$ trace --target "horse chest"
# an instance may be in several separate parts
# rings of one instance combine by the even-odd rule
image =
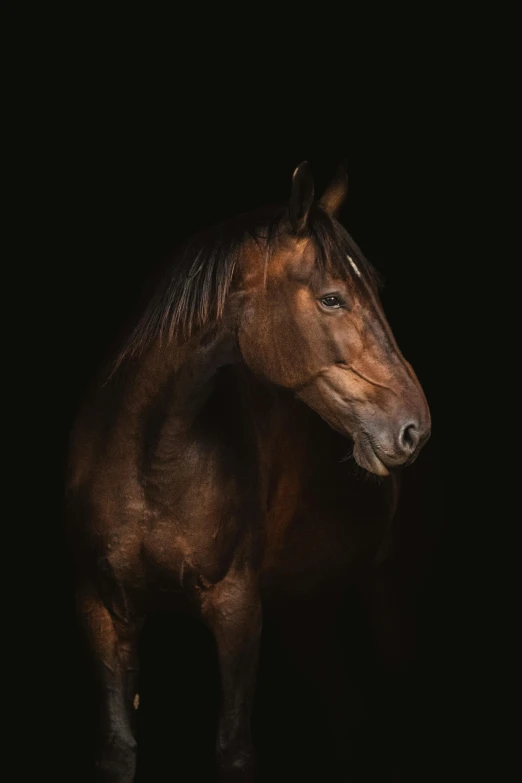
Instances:
[[[329,584],[337,586],[350,583],[359,571],[373,561],[387,533],[393,515],[396,487],[393,479],[377,483],[361,484],[360,480],[351,476],[342,481],[342,468],[337,476],[333,471],[328,480],[322,475],[311,476],[307,470],[290,482],[282,479],[273,495],[267,521],[267,535],[262,580],[267,589],[295,592],[309,592]]]

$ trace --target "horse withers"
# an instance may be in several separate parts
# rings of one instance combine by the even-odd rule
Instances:
[[[305,601],[335,611],[337,600],[355,581],[367,587],[393,520],[399,496],[399,469],[414,460],[430,434],[430,412],[416,375],[399,350],[380,304],[376,272],[335,217],[346,195],[346,175],[342,168],[317,202],[309,166],[305,161],[294,172],[289,203],[243,215],[191,238],[180,250],[119,353],[91,387],[73,430],[68,487],[69,530],[77,577],[77,609],[95,668],[101,708],[97,770],[100,780],[127,783],[134,781],[137,749],[134,729],[138,668],[137,642],[146,617],[161,602],[176,610],[192,612],[210,628],[217,646],[222,695],[216,738],[217,763],[221,781],[254,781],[256,766],[250,727],[263,612]],[[340,708],[332,703],[331,716],[335,725]],[[361,480],[365,472],[380,477],[372,481]]]

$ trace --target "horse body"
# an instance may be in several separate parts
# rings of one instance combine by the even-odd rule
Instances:
[[[223,693],[217,743],[222,780],[253,780],[255,766],[250,724],[263,603],[320,594],[339,595],[353,580],[366,580],[385,545],[398,499],[398,475],[392,468],[413,458],[427,436],[430,414],[415,376],[399,352],[373,292],[354,262],[349,314],[329,312],[341,286],[339,271],[325,274],[312,286],[317,248],[301,234],[311,201],[298,174],[289,211],[293,230],[278,237],[277,250],[267,257],[266,242],[244,241],[221,315],[186,340],[168,341],[156,333],[139,357],[133,356],[107,384],[97,384],[79,416],[73,436],[68,494],[71,539],[78,575],[78,608],[98,670],[102,696],[100,779],[129,783],[134,776],[136,747],[132,727],[132,706],[136,691],[137,639],[147,613],[160,603],[199,615],[216,637]],[[356,462],[380,477],[368,481],[347,457],[347,433],[353,438]],[[325,314],[315,319],[318,297]]]
[[[393,517],[398,493],[398,475],[391,475],[379,481],[368,480],[345,458],[348,444],[303,405],[283,393],[260,386],[252,375],[240,370],[223,368],[218,380],[214,377],[189,430],[181,431],[163,406],[164,387],[175,386],[175,378],[152,385],[149,367],[136,380],[136,388],[125,386],[117,409],[131,414],[106,426],[106,406],[98,400],[79,423],[75,440],[79,458],[69,491],[69,503],[74,520],[83,525],[82,536],[74,536],[78,573],[85,573],[86,579],[97,581],[100,560],[107,559],[122,588],[147,590],[151,580],[181,591],[191,579],[210,585],[220,581],[229,569],[242,537],[254,537],[251,554],[264,590],[306,594],[329,582],[340,586],[353,581],[357,565],[371,562]],[[114,390],[101,387],[109,399]],[[102,414],[95,423],[92,410]],[[245,398],[256,401],[246,407]]]

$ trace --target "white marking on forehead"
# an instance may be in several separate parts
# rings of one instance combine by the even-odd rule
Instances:
[[[361,278],[361,273],[357,266],[353,260],[349,255],[347,255],[347,259],[348,259],[352,267],[359,278]]]

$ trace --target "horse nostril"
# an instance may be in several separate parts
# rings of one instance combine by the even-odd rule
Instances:
[[[420,439],[420,433],[418,427],[413,421],[403,426],[399,435],[399,442],[403,450],[412,453],[416,448]]]

